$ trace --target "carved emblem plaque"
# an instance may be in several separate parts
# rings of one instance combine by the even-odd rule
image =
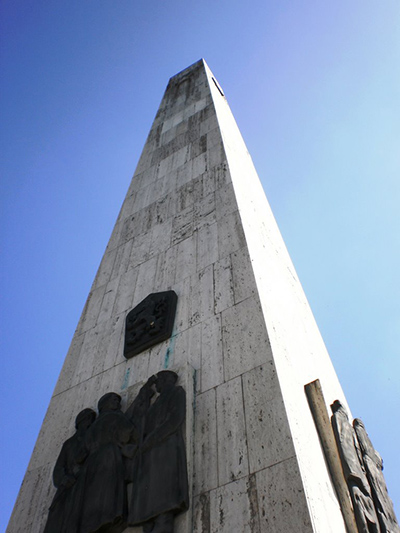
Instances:
[[[171,290],[166,292],[153,293],[148,296],[133,309],[128,314],[126,318],[124,353],[125,358],[130,358],[138,354],[154,345],[167,339],[171,336],[172,332],[176,309],[177,301],[177,296],[175,292]]]

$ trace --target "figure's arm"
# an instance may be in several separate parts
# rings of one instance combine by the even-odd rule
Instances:
[[[67,442],[63,446],[60,453],[55,465],[53,472],[53,482],[56,488],[59,488],[63,487],[67,488],[73,485],[75,481],[75,477],[70,473],[68,469],[67,452]]]
[[[152,375],[148,380],[141,388],[138,394],[134,400],[125,413],[128,418],[135,423],[135,420],[144,416],[150,405],[150,401],[154,393],[152,386],[155,382],[156,376]]]
[[[169,409],[167,417],[162,424],[154,429],[146,438],[143,444],[143,450],[146,450],[161,442],[177,431],[184,422],[186,417],[186,393],[182,387],[176,387],[173,397],[169,399]]]

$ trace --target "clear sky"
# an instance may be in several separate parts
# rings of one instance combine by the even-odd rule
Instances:
[[[3,396],[1,415],[1,504],[0,531],[5,528],[58,375],[103,252],[169,78],[203,56],[223,88],[251,154],[353,412],[364,421],[374,445],[383,457],[389,491],[400,516],[400,422],[400,324],[399,299],[400,246],[399,215],[400,193],[400,4],[398,0],[338,0],[331,2],[296,0],[237,2],[222,0],[172,0],[165,2],[150,0],[3,0],[0,4],[1,74],[1,388]]]

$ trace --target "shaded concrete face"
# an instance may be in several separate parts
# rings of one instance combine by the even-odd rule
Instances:
[[[157,114],[85,306],[41,430],[10,524],[8,532],[42,531],[53,493],[51,471],[63,442],[73,433],[73,419],[82,408],[95,407],[101,395],[112,390],[120,394],[124,410],[147,377],[163,369],[175,369],[188,393],[188,414],[186,434],[191,492],[191,510],[176,519],[176,532],[217,533],[236,531],[265,532],[338,532],[345,531],[302,388],[314,372],[328,388],[327,403],[343,396],[249,157],[222,93],[205,63],[200,61],[171,79]],[[126,361],[123,356],[125,315],[150,293],[172,289],[179,295],[173,337]]]

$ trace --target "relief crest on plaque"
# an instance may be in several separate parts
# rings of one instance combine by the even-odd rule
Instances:
[[[177,296],[175,292],[171,290],[149,295],[133,309],[129,312],[126,318],[124,353],[125,358],[129,359],[154,345],[159,343],[171,337],[176,310],[177,300]]]

